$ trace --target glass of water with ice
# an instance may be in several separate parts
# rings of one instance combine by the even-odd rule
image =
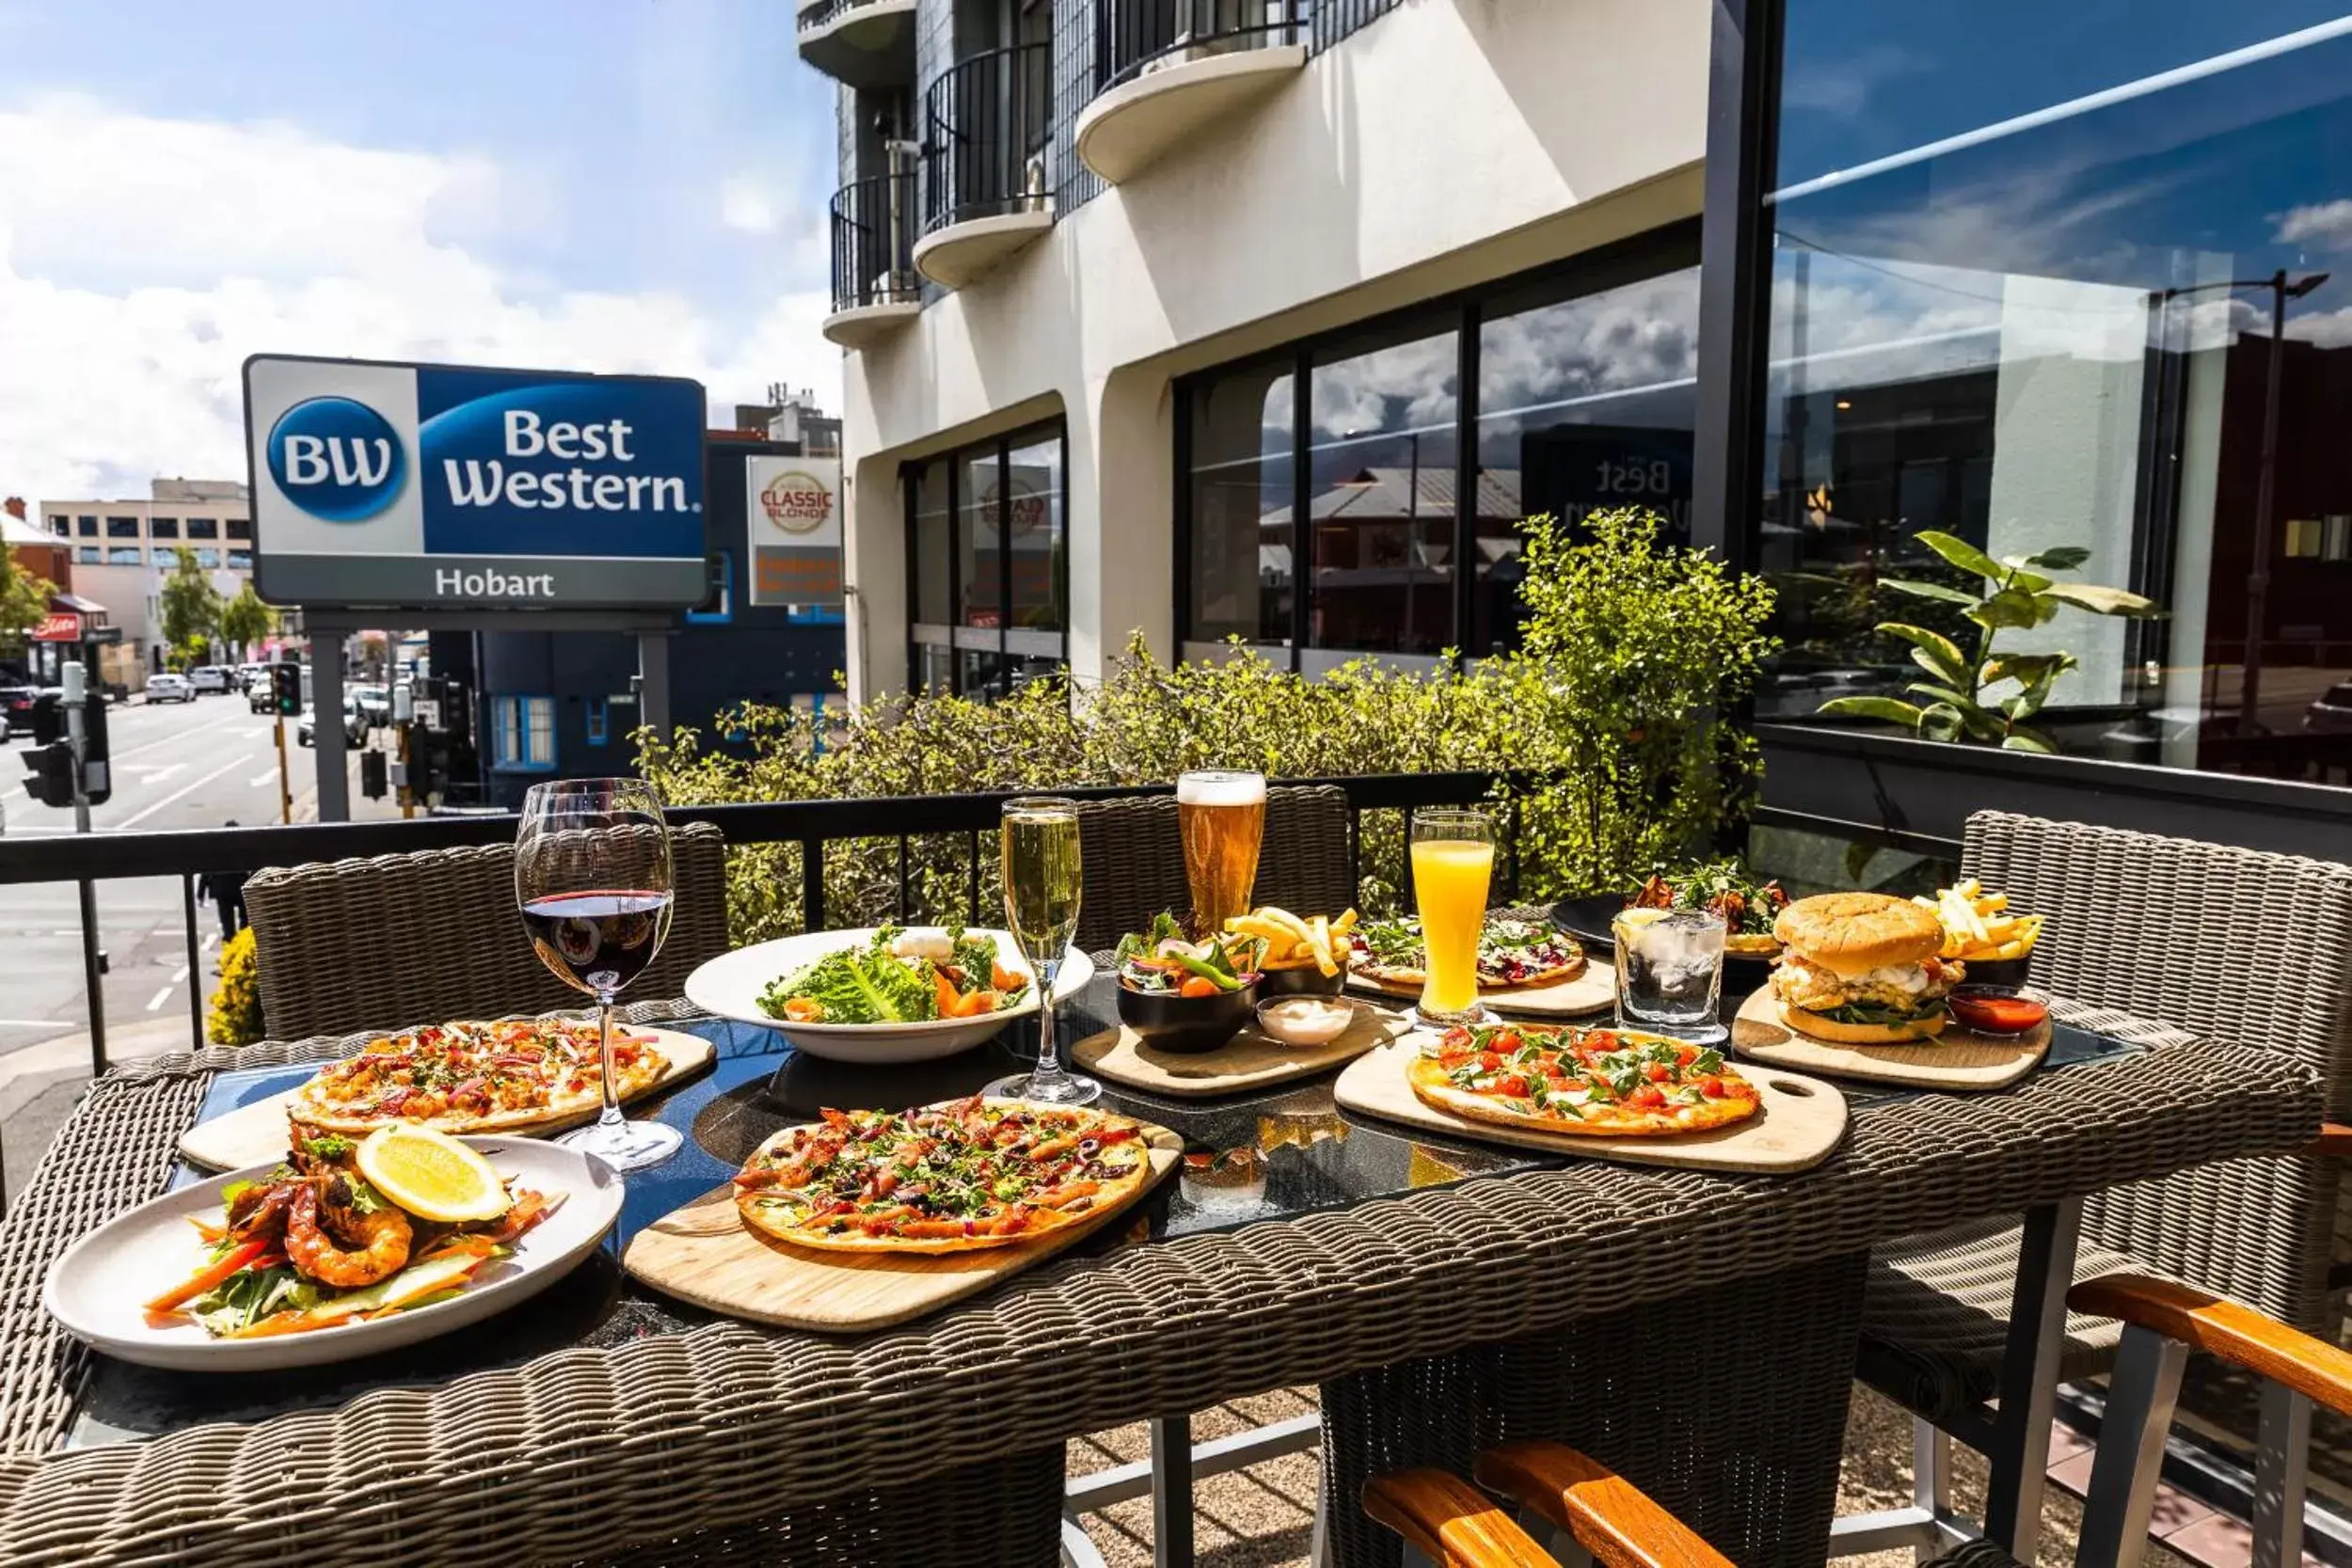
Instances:
[[[1725,1037],[1719,1013],[1726,924],[1722,914],[1710,911],[1642,908],[1622,910],[1613,920],[1618,1025],[1703,1042]]]

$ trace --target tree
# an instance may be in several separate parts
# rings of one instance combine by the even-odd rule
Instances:
[[[274,633],[278,624],[276,612],[255,594],[248,580],[218,614],[218,629],[222,639],[236,648],[241,657],[249,657],[253,645]]]
[[[56,590],[53,583],[20,564],[8,551],[0,547],[0,648],[21,651],[27,634],[48,615],[51,596]]]
[[[162,584],[159,596],[163,635],[168,645],[185,654],[193,651],[199,642],[207,644],[220,633],[224,601],[190,548],[183,546],[175,550],[176,563]]]

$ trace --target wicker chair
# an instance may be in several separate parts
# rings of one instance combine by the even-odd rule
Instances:
[[[1988,811],[1968,819],[1963,868],[2052,922],[2034,957],[2034,984],[2074,1000],[2129,1011],[2208,1036],[2286,1052],[2319,1069],[2332,1116],[2352,1101],[2352,866]],[[2310,1152],[2226,1163],[2090,1196],[2084,1205],[2074,1277],[2150,1269],[2231,1294],[2298,1328],[2328,1336],[2328,1275],[2341,1184],[2337,1162]],[[1907,1239],[1878,1249],[1868,1282],[1859,1374],[1916,1415],[1921,1497],[1941,1497],[1947,1427],[1974,1417],[1995,1393],[2020,1248],[2020,1227],[1994,1223]],[[2284,1395],[2265,1403],[2258,1469],[2272,1481],[2299,1457],[2309,1414]],[[2110,1366],[2120,1330],[2115,1323],[2076,1313],[2068,1319],[2060,1375],[2072,1381]],[[2045,1434],[2029,1434],[2024,1465],[2040,1465]],[[2258,1527],[2293,1530],[2299,1521],[2258,1518]]]
[[[1114,946],[1123,934],[1144,929],[1162,910],[1183,913],[1190,903],[1175,801],[1169,796],[1084,803],[1080,808],[1084,882],[1076,945],[1089,953]],[[1350,864],[1350,824],[1346,794],[1336,786],[1278,786],[1269,789],[1254,898],[1306,914],[1336,914],[1357,899]]]
[[[515,907],[513,846],[498,845],[262,869],[246,883],[246,912],[255,933],[262,1011],[270,1038],[294,1039],[471,1016],[500,1016],[581,1006],[585,998],[555,978],[529,945]],[[700,823],[672,832],[675,900],[672,926],[661,954],[624,994],[630,1000],[676,997],[692,968],[727,949],[723,838],[717,828]]]

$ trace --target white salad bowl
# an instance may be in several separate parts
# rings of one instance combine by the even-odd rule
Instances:
[[[937,1019],[910,1022],[848,1023],[802,1023],[772,1017],[762,1009],[758,1000],[771,983],[793,974],[834,951],[870,944],[877,928],[869,927],[806,933],[744,947],[705,962],[687,978],[686,999],[712,1015],[778,1030],[800,1051],[831,1060],[862,1065],[887,1065],[946,1058],[978,1045],[1017,1020],[1034,1020],[1038,1006],[1034,973],[1009,931],[979,927],[967,928],[968,936],[988,938],[995,943],[999,965],[1030,980],[1030,989],[1018,1006],[974,1019]],[[1089,957],[1073,947],[1066,949],[1055,988],[1057,1002],[1066,1002],[1084,989],[1095,973]],[[937,927],[912,927],[912,935],[933,935]]]

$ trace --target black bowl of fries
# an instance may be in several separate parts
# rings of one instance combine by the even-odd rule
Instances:
[[[2044,922],[2042,915],[2010,913],[2007,894],[1987,894],[1977,878],[1966,879],[1951,887],[1941,889],[1934,897],[1915,896],[1914,902],[1935,912],[1946,932],[1939,958],[1964,966],[1966,983],[2022,991],[2028,982],[2032,953]]]
[[[1335,919],[1305,919],[1267,906],[1226,922],[1228,935],[1251,938],[1264,945],[1259,967],[1258,994],[1262,1000],[1302,994],[1338,996],[1346,981],[1349,937],[1359,919],[1352,909]]]

